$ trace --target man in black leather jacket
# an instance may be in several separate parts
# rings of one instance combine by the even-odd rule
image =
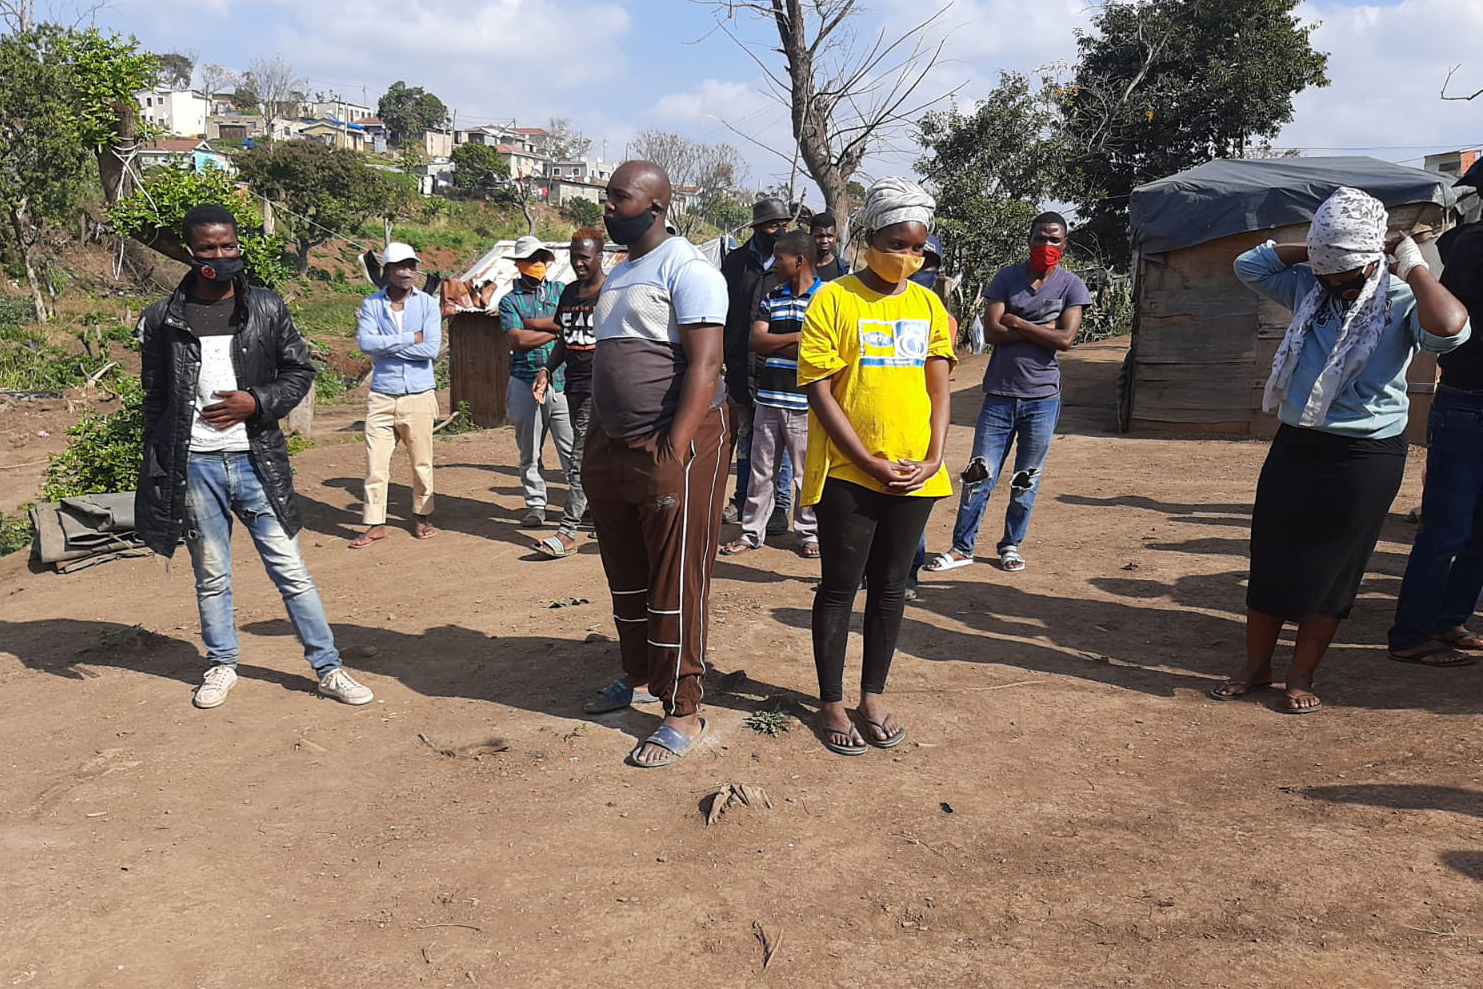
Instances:
[[[167,559],[183,537],[190,552],[209,667],[193,701],[202,709],[220,706],[235,683],[239,644],[232,605],[231,540],[234,517],[248,529],[266,569],[280,592],[324,695],[355,706],[371,702],[373,694],[344,671],[320,600],[298,547],[299,520],[286,444],[278,423],[309,391],[315,371],[284,301],[271,290],[247,285],[234,217],[220,205],[193,208],[183,220],[184,241],[192,256],[192,269],[171,296],[147,307],[140,321],[144,399],[144,457],[136,492],[136,519],[141,538]]]

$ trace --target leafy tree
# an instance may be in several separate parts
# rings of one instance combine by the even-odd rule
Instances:
[[[38,247],[48,224],[71,222],[75,215],[86,167],[110,145],[122,114],[134,112],[133,92],[144,87],[153,73],[153,57],[138,50],[137,40],[95,30],[73,31],[44,23],[31,31],[0,36],[0,201],[4,207],[9,244],[21,261],[30,285],[37,319],[43,321],[49,316],[36,269]]]
[[[565,214],[578,226],[600,226],[603,218],[603,209],[602,205],[594,201],[582,198],[575,198],[565,205]]]
[[[451,158],[455,167],[454,184],[457,188],[468,190],[487,190],[508,182],[511,173],[508,158],[491,145],[470,142],[454,147]]]
[[[308,267],[309,250],[332,237],[348,235],[373,215],[394,212],[401,196],[378,171],[369,167],[362,155],[347,149],[332,148],[318,141],[286,141],[244,150],[235,159],[241,179],[282,207],[277,219],[289,231],[301,271]]]
[[[985,284],[1000,267],[1023,259],[1028,225],[1044,201],[1062,198],[1065,187],[1065,147],[1058,130],[1057,93],[1046,84],[1037,89],[1020,73],[1001,73],[999,85],[967,114],[955,106],[925,114],[919,122],[921,144],[927,153],[916,166],[937,197],[937,226],[946,254],[943,262],[972,289]]]
[[[1312,49],[1311,34],[1317,25],[1301,23],[1292,13],[1299,0],[1226,0],[1220,3],[1194,3],[1187,0],[1128,0],[1106,3],[1093,20],[1093,31],[1078,36],[1078,60],[1063,99],[1068,142],[1077,151],[1080,176],[1079,213],[1089,224],[1078,236],[1095,238],[1104,254],[1117,261],[1128,258],[1128,198],[1133,187],[1218,157],[1241,157],[1253,139],[1271,138],[1293,117],[1293,96],[1310,86],[1326,86],[1327,55]]]
[[[247,264],[247,278],[254,283],[274,288],[289,278],[290,272],[283,260],[284,243],[281,237],[263,233],[263,218],[253,198],[222,170],[211,168],[199,172],[182,165],[165,165],[151,170],[144,178],[143,188],[109,207],[108,216],[117,231],[182,262],[188,261],[181,224],[187,211],[198,205],[214,203],[230,209],[237,221],[239,239]]]
[[[156,70],[153,78],[157,85],[180,89],[189,88],[194,72],[195,61],[191,54],[176,52],[156,55]]]
[[[420,87],[408,87],[404,81],[398,80],[392,84],[378,102],[378,116],[386,127],[394,144],[399,144],[412,139],[420,140],[424,131],[437,129],[445,125],[449,115],[445,104],[436,96]]]

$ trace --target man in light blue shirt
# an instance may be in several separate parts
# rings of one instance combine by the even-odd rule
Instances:
[[[362,549],[386,538],[386,498],[392,456],[399,438],[406,448],[413,467],[413,534],[422,540],[438,533],[428,520],[433,504],[433,425],[438,413],[433,365],[441,346],[441,314],[438,300],[415,287],[418,259],[414,250],[406,243],[392,242],[386,246],[382,260],[387,286],[366,298],[358,312],[358,348],[373,359],[373,371],[365,418],[367,465],[362,521],[369,528],[349,544],[352,549]]]

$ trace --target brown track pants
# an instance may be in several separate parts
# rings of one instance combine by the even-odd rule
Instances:
[[[710,583],[719,537],[732,450],[725,407],[710,410],[698,428],[690,449],[679,461],[658,456],[659,433],[628,439],[610,439],[596,421],[588,432],[582,472],[613,602],[624,672],[633,684],[647,683],[650,691],[661,699],[667,715],[684,717],[695,713],[702,698]]]

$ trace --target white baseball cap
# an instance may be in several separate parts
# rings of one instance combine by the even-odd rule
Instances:
[[[538,254],[544,253],[548,260],[555,260],[555,254],[546,248],[540,238],[532,235],[518,237],[509,255],[512,260],[521,261],[534,259]]]
[[[415,251],[410,245],[403,242],[389,242],[382,253],[381,262],[383,266],[411,260],[421,262]]]

